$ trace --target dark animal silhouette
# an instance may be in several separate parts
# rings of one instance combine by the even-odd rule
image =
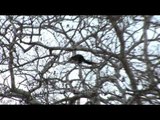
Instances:
[[[84,62],[85,63],[90,65],[97,64],[93,62],[85,59],[84,58],[82,55],[78,54],[74,56],[72,56],[69,60],[69,62],[74,62],[72,63],[80,64]]]

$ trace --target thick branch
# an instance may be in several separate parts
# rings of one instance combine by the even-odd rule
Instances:
[[[119,38],[119,41],[121,45],[120,54],[121,52],[121,61],[125,70],[127,74],[130,79],[132,87],[133,90],[137,90],[136,81],[134,75],[131,70],[129,66],[129,64],[126,57],[125,50],[125,42],[123,36],[123,32],[118,26],[115,20],[111,16],[107,17],[109,18],[111,23],[112,23],[112,25],[114,28],[118,38]]]
[[[15,80],[14,76],[13,67],[12,68],[13,64],[13,46],[10,47],[9,56],[9,68],[11,79],[11,88],[14,89],[15,87]]]

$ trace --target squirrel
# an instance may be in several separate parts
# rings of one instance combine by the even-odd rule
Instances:
[[[87,60],[82,56],[83,55],[78,54],[74,56],[73,56],[69,59],[69,63],[70,62],[78,64],[85,63],[90,65],[97,64],[97,63]]]

